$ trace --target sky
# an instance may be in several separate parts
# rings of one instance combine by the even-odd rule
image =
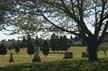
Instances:
[[[19,34],[11,35],[4,34],[4,32],[0,31],[0,41],[3,40],[16,39],[17,40],[19,36],[17,35]]]
[[[6,40],[6,41],[10,39],[15,39],[15,40],[18,40],[21,35],[18,34],[14,34],[14,35],[8,35],[9,31],[8,32],[7,31],[0,31],[0,42],[1,40]],[[44,34],[44,33],[42,34],[41,33],[39,33],[39,37],[42,37],[42,36],[48,38],[50,37],[49,35],[51,35],[51,34]],[[93,29],[91,25],[87,25],[87,27],[89,28],[90,31],[93,32]],[[71,35],[67,34],[67,37],[70,38]],[[10,27],[8,29],[12,29],[12,27]],[[7,34],[6,33],[7,33]],[[43,34],[44,34],[44,35]]]
[[[8,32],[7,31],[0,31],[0,42],[2,40],[16,39],[16,40],[19,39],[20,36],[22,35],[19,36],[19,34],[9,35],[3,33],[9,33],[9,31]],[[91,24],[86,24],[88,28],[93,33],[94,32],[94,29],[93,26],[91,26]],[[86,23],[92,22],[94,18],[95,17],[91,16],[88,21],[88,19],[87,20],[85,20]],[[13,26],[8,27],[7,29],[13,30],[14,27]],[[47,36],[47,37],[49,37],[49,34],[47,34],[45,37]],[[39,32],[39,36],[41,37],[40,35],[41,35]],[[70,35],[67,36],[70,37]],[[42,35],[43,35],[43,34]],[[44,34],[45,35],[45,34]],[[48,36],[47,35],[48,35]]]
[[[17,34],[11,35],[5,33],[9,33],[5,31],[0,31],[0,42],[2,40],[6,40],[6,41],[10,39],[15,39],[16,40],[20,39],[21,35]],[[52,33],[49,33],[45,34],[47,33],[38,32],[37,34],[39,38],[50,39]],[[65,35],[67,35],[67,38],[70,38],[71,35],[69,34],[64,34]],[[59,35],[63,35],[62,36],[64,35],[62,34]]]

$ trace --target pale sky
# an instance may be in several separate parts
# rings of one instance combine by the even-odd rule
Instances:
[[[3,33],[10,33],[5,31],[0,31],[0,41],[6,39],[4,40],[12,39],[16,39],[17,40],[19,36],[19,34],[11,35],[7,35]],[[89,30],[93,33],[94,31],[93,25],[92,27],[91,24],[86,24]],[[91,16],[88,21],[88,19],[86,20],[84,21],[88,23],[90,22],[93,22],[94,17],[92,16]],[[12,25],[11,27],[8,27],[8,29],[13,30],[13,29]],[[47,34],[45,37],[47,36],[48,38],[49,36],[49,34]],[[42,35],[43,35],[43,34],[39,34],[39,36]],[[71,35],[67,36],[70,37],[70,36]],[[90,21],[90,19],[91,19],[91,20]],[[44,34],[44,35],[45,35],[46,34]],[[20,34],[20,36],[21,36],[21,35]]]
[[[17,39],[18,35],[7,35],[2,32],[0,32],[0,41],[6,39],[4,40],[13,39]]]

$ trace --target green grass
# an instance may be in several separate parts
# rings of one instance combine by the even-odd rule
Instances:
[[[54,61],[46,62],[38,63],[34,63],[26,64],[28,63],[24,64],[21,64],[13,65],[5,67],[0,67],[0,71],[107,71],[108,69],[108,63],[106,62],[107,63],[93,62],[86,60],[62,60],[60,61]]]
[[[8,54],[4,56],[0,56],[0,67],[3,67],[17,64],[23,64],[21,63],[26,64],[31,64],[32,62],[32,57],[27,54],[26,49],[21,50],[23,49],[20,50],[22,51],[18,54],[15,53],[14,50],[12,50],[15,63],[14,61],[14,63],[10,63],[8,62],[9,60],[9,51]],[[40,55],[42,62],[58,61],[59,59],[59,61],[63,60],[63,54],[49,54],[47,58],[45,58],[45,57],[42,53],[41,51],[40,54]],[[73,60],[81,60],[82,59],[81,56],[83,51],[86,51],[86,46],[85,48],[81,47],[73,47],[68,50],[68,51],[73,52],[73,58],[74,56]],[[100,58],[108,58],[108,57],[105,57],[102,51],[98,52],[98,57]],[[71,58],[70,60],[72,60]],[[108,55],[108,52],[107,53]]]

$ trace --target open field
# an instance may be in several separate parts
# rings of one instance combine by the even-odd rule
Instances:
[[[9,66],[10,65],[24,63],[32,63],[32,58],[33,56],[28,55],[26,51],[26,49],[21,50],[23,49],[21,49],[19,54],[17,54],[13,51],[15,50],[12,50],[15,63],[14,61],[14,63],[10,63],[8,62],[9,60],[9,52],[8,50],[8,54],[4,56],[0,56],[0,67]],[[47,58],[45,58],[45,57],[42,53],[41,51],[40,54],[40,55],[42,62],[54,61],[59,60],[63,60],[63,54],[49,54]],[[82,52],[86,50],[86,47],[72,47],[67,51],[73,52],[73,56],[74,58],[72,59],[78,59],[79,60],[83,58],[81,58]],[[101,58],[105,58],[104,54],[101,50],[99,53],[98,51],[98,57]],[[107,59],[108,57],[108,56],[106,57]],[[108,52],[107,53],[108,55]]]

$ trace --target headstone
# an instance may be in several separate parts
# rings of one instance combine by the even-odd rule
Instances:
[[[73,53],[71,52],[65,52],[64,55],[64,59],[73,58]]]
[[[10,54],[9,63],[10,63],[14,62],[13,55],[12,51]]]
[[[82,52],[82,58],[87,57],[88,57],[88,56],[87,52]]]
[[[34,56],[32,60],[32,62],[40,62],[41,60],[39,54],[39,47],[35,47],[34,50]]]

